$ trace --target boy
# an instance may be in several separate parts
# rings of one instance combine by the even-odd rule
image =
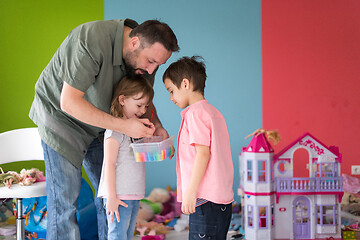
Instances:
[[[227,234],[231,218],[233,195],[232,189],[234,172],[231,154],[229,137],[227,127],[224,119],[220,112],[204,98],[204,92],[206,76],[205,64],[196,57],[184,57],[171,64],[165,72],[163,76],[163,81],[167,90],[170,94],[170,100],[183,110],[181,113],[182,121],[178,136],[177,159],[177,185],[178,201],[182,203],[182,212],[186,214],[190,214],[189,235],[189,239],[214,239],[218,240],[225,239]]]

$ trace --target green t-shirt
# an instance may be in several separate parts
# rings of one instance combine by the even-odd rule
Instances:
[[[29,116],[38,127],[40,135],[43,141],[49,146],[71,162],[75,167],[81,167],[82,161],[87,151],[89,144],[102,133],[104,129],[89,125],[76,119],[62,111],[60,107],[60,95],[64,82],[77,89],[85,93],[84,98],[96,107],[105,112],[109,113],[113,93],[113,89],[116,84],[126,73],[122,55],[124,25],[134,28],[138,25],[135,21],[127,19],[125,20],[111,20],[90,22],[81,25],[72,30],[60,46],[51,60],[41,74],[35,86],[35,96],[30,111]],[[155,72],[149,80],[153,84]]]

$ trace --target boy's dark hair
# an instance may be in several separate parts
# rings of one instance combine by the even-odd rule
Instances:
[[[157,42],[161,44],[169,51],[175,52],[179,51],[179,48],[176,36],[170,27],[165,23],[161,22],[157,20],[148,20],[139,25],[132,30],[129,35],[132,39],[132,37],[138,36],[143,44],[144,48],[147,44],[151,45]]]
[[[202,93],[204,95],[205,82],[207,77],[205,65],[202,57],[198,56],[194,56],[192,57],[183,57],[178,60],[170,65],[164,73],[163,78],[163,82],[168,79],[178,88],[180,88],[182,80],[185,78],[189,80],[193,85],[193,91],[197,91]]]

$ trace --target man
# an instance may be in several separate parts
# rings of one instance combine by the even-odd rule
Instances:
[[[77,27],[68,35],[38,79],[35,88],[35,97],[29,115],[38,127],[42,142],[44,153],[47,183],[47,206],[48,212],[47,239],[80,239],[80,235],[76,217],[77,200],[80,192],[81,174],[81,166],[83,165],[95,190],[97,191],[103,158],[103,146],[101,142],[101,136],[105,128],[120,132],[135,138],[156,135],[168,137],[168,133],[162,126],[157,116],[155,107],[151,104],[147,114],[154,112],[153,123],[146,119],[131,119],[125,120],[113,117],[109,113],[110,104],[113,92],[113,87],[125,74],[134,75],[141,74],[153,84],[155,73],[159,65],[164,64],[174,51],[179,50],[175,34],[167,24],[154,20],[147,21],[139,25],[132,19],[89,22]],[[100,199],[94,198],[97,211],[99,239],[106,239],[107,231],[105,211]]]

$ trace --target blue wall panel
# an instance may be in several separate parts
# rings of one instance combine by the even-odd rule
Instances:
[[[168,23],[172,28],[177,36],[181,50],[173,54],[166,64],[160,67],[155,80],[155,97],[154,102],[161,120],[170,135],[177,135],[181,123],[180,109],[169,100],[169,95],[163,85],[162,80],[162,74],[170,63],[183,56],[200,55],[204,57],[207,67],[208,78],[205,91],[205,96],[207,100],[221,111],[225,118],[228,126],[235,172],[234,186],[235,198],[239,200],[237,193],[239,181],[238,155],[242,147],[249,143],[243,138],[254,130],[262,126],[261,85],[261,7],[260,0],[242,0],[217,1],[197,0],[170,1],[160,0],[156,1],[138,0],[129,1],[105,0],[105,19],[132,18],[140,23],[149,19],[157,19]],[[176,185],[175,160],[167,160],[160,163],[147,163],[147,178],[146,195],[155,187],[165,187],[169,185],[174,189]]]

